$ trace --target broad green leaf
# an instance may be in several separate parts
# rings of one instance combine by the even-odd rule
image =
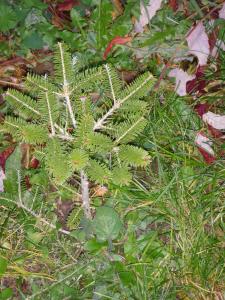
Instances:
[[[21,160],[22,156],[21,151],[19,146],[17,146],[13,153],[12,153],[6,161],[5,170],[6,179],[4,181],[4,187],[5,191],[12,194],[17,193],[18,188],[17,186],[18,174],[17,170],[20,170],[21,168]]]
[[[0,292],[0,300],[4,300],[9,299],[12,297],[13,293],[12,289],[10,288],[6,288]]]
[[[6,32],[11,29],[15,27],[17,23],[17,17],[15,13],[11,8],[12,7],[3,4],[1,5],[0,6],[0,31],[2,32]]]
[[[36,32],[32,32],[30,33],[25,37],[23,41],[23,45],[30,49],[41,49],[43,46],[43,40],[41,36],[42,35],[38,35],[40,34]]]
[[[94,238],[95,239],[92,239],[86,242],[84,246],[84,249],[87,251],[93,252],[97,252],[102,249],[102,248],[107,246],[107,244],[106,243],[102,243],[98,241]]]
[[[42,12],[38,9],[33,8],[28,14],[26,17],[25,22],[26,27],[30,27],[43,22],[44,24],[46,21],[46,20],[42,14]]]
[[[95,232],[99,241],[111,241],[117,238],[122,228],[122,223],[117,213],[113,208],[105,206],[104,206],[97,208],[96,216],[93,222]]]
[[[0,257],[0,276],[2,276],[6,271],[8,263],[6,259],[2,257]]]
[[[38,0],[23,0],[23,6],[26,8],[36,8],[41,10],[47,8],[47,4],[44,3],[44,1]]]
[[[19,146],[17,146],[15,150],[13,152],[9,157],[6,162],[5,168],[6,170],[6,177],[9,177],[11,174],[17,172],[15,171],[21,169],[21,163],[22,155],[21,150]]]

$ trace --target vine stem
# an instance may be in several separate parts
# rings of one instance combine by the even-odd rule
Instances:
[[[81,188],[82,200],[84,211],[84,213],[87,219],[91,219],[90,199],[89,194],[89,182],[87,176],[83,170],[80,172],[81,178]]]

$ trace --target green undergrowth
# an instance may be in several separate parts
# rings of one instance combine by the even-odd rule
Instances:
[[[52,230],[38,218],[39,213],[52,222],[54,217],[54,206],[42,198],[35,200],[34,209],[38,214],[34,217],[28,212],[1,198],[1,259],[0,263],[1,285],[5,288],[10,285],[11,289],[4,289],[2,293],[14,293],[13,299],[144,299],[215,299],[222,295],[224,274],[223,265],[223,235],[224,225],[222,221],[224,204],[224,169],[222,161],[217,161],[214,165],[206,166],[199,156],[193,144],[194,131],[200,128],[199,120],[183,100],[165,92],[160,94],[168,100],[162,105],[158,100],[160,95],[148,96],[154,98],[154,105],[149,116],[149,124],[137,143],[145,148],[153,158],[145,173],[142,169],[137,169],[131,187],[110,186],[110,192],[103,197],[93,197],[92,205],[98,210],[94,221],[88,222],[83,219],[76,221],[79,225],[67,235],[56,229]],[[107,241],[107,234],[114,235],[113,241]],[[105,209],[102,213],[99,208],[103,203]]]

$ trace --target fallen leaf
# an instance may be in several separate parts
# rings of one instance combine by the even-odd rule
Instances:
[[[225,131],[225,115],[222,115],[216,114],[212,112],[208,111],[207,113],[203,114],[202,118],[204,122],[216,129]]]
[[[36,169],[39,167],[40,161],[34,157],[33,157],[30,162],[29,167],[29,168]]]
[[[210,154],[206,151],[203,149],[199,147],[198,146],[198,151],[200,152],[204,159],[207,164],[211,164],[216,160],[215,156],[214,156]]]
[[[23,143],[23,145],[22,143],[20,147],[21,149],[22,157],[21,162],[22,168],[23,166],[26,170],[27,169],[29,168],[30,154],[31,150],[31,146],[28,144]]]
[[[194,109],[201,118],[203,115],[204,114],[208,111],[210,106],[208,105],[210,104],[205,103],[202,103],[195,105]]]
[[[171,70],[168,75],[170,77],[175,77],[176,81],[176,84],[175,89],[178,95],[183,96],[185,96],[187,93],[187,87],[186,89],[187,82],[193,80],[195,77],[195,75],[190,75],[186,72],[181,69],[177,68]]]
[[[195,78],[190,81],[188,81],[186,87],[187,93],[191,94],[192,93],[196,93],[201,94],[205,93],[204,87],[205,88],[207,84],[207,81],[205,79],[204,67],[203,66],[199,66],[195,74]]]
[[[61,18],[56,15],[52,17],[52,24],[59,29],[63,29],[64,28],[64,24]]]
[[[210,105],[206,103],[202,103],[204,104],[197,104],[194,108],[194,109],[199,116],[200,117],[202,118],[204,114],[205,114],[209,111],[210,107]],[[223,138],[224,136],[223,132],[219,131],[221,130],[216,129],[210,125],[208,123],[208,129],[210,133],[213,138]]]
[[[219,12],[219,18],[225,19],[225,3],[224,3],[222,8]]]
[[[92,197],[102,197],[108,192],[108,188],[105,186],[98,185],[96,186],[95,186],[93,190],[93,194]]]
[[[69,11],[75,6],[79,5],[80,3],[79,1],[73,0],[66,0],[62,3],[60,3],[58,4],[56,9],[59,11]]]
[[[199,66],[200,65],[206,65],[207,63],[208,57],[210,53],[209,39],[205,31],[205,28],[202,22],[199,22],[197,25],[190,30],[186,38],[188,45],[189,49],[189,53],[195,55],[198,59]]]
[[[197,134],[195,140],[195,144],[200,147],[200,148],[205,150],[208,153],[212,155],[214,155],[214,151],[211,146],[212,146],[212,141],[210,139],[200,132],[198,133]]]
[[[28,191],[32,186],[30,182],[30,179],[28,175],[25,175],[24,180],[25,178],[25,185]]]
[[[178,4],[177,0],[169,0],[169,3],[168,3],[171,8],[172,8],[174,12],[178,9]]]
[[[4,172],[2,168],[0,166],[0,192],[4,192],[4,183],[3,182],[6,177]]]
[[[199,151],[202,155],[207,164],[210,164],[214,162],[216,158],[215,159],[214,151],[211,146],[212,145],[212,141],[210,139],[200,132],[196,134],[195,143],[197,146]]]
[[[209,128],[210,133],[213,138],[218,138],[216,139],[221,138],[225,138],[225,137],[224,133],[219,130],[212,127],[213,126],[208,125],[208,130]]]
[[[5,164],[8,157],[12,154],[15,149],[15,146],[11,146],[9,147],[2,152],[0,154],[0,166],[3,170],[4,172],[5,170]]]
[[[114,19],[123,14],[124,8],[121,0],[112,0],[112,2],[114,6],[115,9],[112,14],[113,15],[113,19]]]
[[[62,224],[63,229],[69,230],[68,229],[66,225],[66,221],[70,213],[74,207],[74,202],[69,200],[64,200],[58,199],[56,203],[56,213],[59,223]]]
[[[107,57],[113,46],[118,45],[116,44],[120,44],[121,45],[131,41],[132,39],[132,37],[122,37],[118,36],[114,38],[109,42],[109,43],[103,55],[103,57],[104,61]]]
[[[132,82],[137,76],[138,75],[138,71],[124,70],[123,70],[119,72],[119,75],[123,82],[124,82],[128,84]]]
[[[217,41],[217,39],[219,32],[218,27],[215,26],[214,28],[214,20],[211,20],[210,22],[210,26],[214,29],[209,33],[209,43],[211,55],[212,55],[212,51],[216,45]]]
[[[213,48],[211,52],[211,56],[213,57],[217,57],[218,55],[219,50],[221,50],[225,51],[225,43],[222,41],[218,39],[217,40],[214,47]]]
[[[162,2],[162,0],[150,0],[148,5],[147,6],[143,5],[143,1],[141,1],[140,10],[141,14],[140,15],[139,21],[136,21],[135,26],[135,32],[139,33],[143,32],[144,28],[144,26],[148,24],[151,19],[155,16],[156,12],[160,9]]]

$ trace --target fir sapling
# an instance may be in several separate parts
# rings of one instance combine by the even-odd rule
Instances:
[[[50,180],[57,186],[64,184],[74,176],[79,177],[81,198],[85,216],[91,218],[89,183],[91,181],[101,185],[106,185],[112,182],[117,185],[129,185],[132,179],[132,169],[138,167],[144,167],[149,163],[150,157],[144,149],[135,146],[131,143],[143,130],[146,125],[145,115],[148,111],[148,103],[142,99],[153,85],[155,81],[152,75],[148,72],[141,75],[131,84],[124,87],[116,72],[111,66],[107,65],[79,72],[73,64],[71,56],[66,46],[58,42],[54,56],[55,77],[51,79],[39,75],[28,74],[25,83],[25,93],[10,89],[6,92],[6,99],[14,110],[14,115],[5,116],[4,122],[1,126],[1,131],[11,134],[15,141],[31,144],[35,149],[37,157],[41,160],[41,165],[48,171]],[[97,85],[101,86],[103,91],[102,95],[97,101],[93,102],[90,97],[90,93],[94,91]]]

